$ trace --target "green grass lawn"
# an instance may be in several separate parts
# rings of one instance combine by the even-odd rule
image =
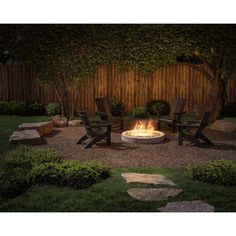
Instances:
[[[41,186],[36,186],[31,188],[21,195],[13,199],[7,200],[0,202],[0,211],[15,211],[26,212],[30,211],[63,212],[136,212],[155,212],[160,207],[166,205],[166,201],[158,202],[142,202],[131,198],[126,192],[129,188],[136,187],[156,187],[158,186],[143,184],[127,184],[121,176],[121,173],[126,172],[155,173],[163,174],[177,183],[177,187],[181,187],[184,191],[178,196],[170,199],[170,201],[193,200],[202,200],[207,202],[215,207],[217,211],[236,211],[236,187],[227,187],[208,184],[197,181],[193,181],[185,176],[182,170],[150,168],[121,168],[112,170],[112,176],[108,179],[101,183],[96,184],[87,189],[77,190],[67,187]]]
[[[17,129],[18,125],[22,124],[23,123],[32,122],[47,121],[48,119],[48,117],[44,116],[13,116],[5,115],[7,116],[1,115],[0,118],[0,156],[4,154],[8,151],[13,149],[14,147],[8,143],[9,138],[13,131]]]

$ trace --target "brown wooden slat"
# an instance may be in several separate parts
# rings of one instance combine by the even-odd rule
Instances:
[[[145,77],[141,75],[137,72],[131,69],[121,73],[117,69],[116,65],[104,65],[104,67],[99,68],[94,77],[86,80],[78,91],[79,95],[77,109],[84,109],[89,111],[89,113],[94,113],[96,109],[94,101],[96,97],[105,96],[114,97],[123,101],[130,112],[134,106],[144,106],[149,101],[155,99],[163,99],[170,102],[176,97],[183,96],[187,98],[186,111],[191,110],[195,104],[206,105],[209,103],[212,92],[212,84],[205,78],[203,74],[186,65],[175,64],[177,65],[169,65],[156,70],[153,74]],[[32,101],[37,100],[46,105],[51,102],[58,101],[54,88],[50,85],[43,85],[38,82],[33,70],[29,66],[23,65],[0,65],[0,101]],[[236,101],[236,80],[229,80],[227,87],[228,97],[228,101]]]

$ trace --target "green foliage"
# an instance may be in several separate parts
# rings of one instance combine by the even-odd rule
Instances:
[[[220,159],[222,160],[213,161],[203,165],[191,165],[186,168],[185,173],[188,176],[193,179],[214,184],[225,185],[236,185],[236,162]]]
[[[23,145],[12,151],[0,161],[0,197],[14,197],[21,193],[34,184],[50,184],[62,186],[68,186],[76,188],[86,188],[93,184],[109,177],[110,173],[109,169],[99,164],[93,163],[82,164],[77,162],[69,161],[62,161],[58,156],[55,150],[43,148],[36,148],[24,145]]]
[[[121,115],[122,111],[124,114],[126,110],[126,108],[124,104],[121,100],[117,100],[116,98],[111,98],[110,97],[109,102],[111,108],[111,112],[114,117],[122,116]]]
[[[10,102],[11,112],[11,114],[18,115],[24,115],[26,114],[27,106],[26,102],[12,102],[14,101]]]
[[[61,114],[61,105],[58,103],[54,102],[52,103],[48,103],[50,104],[46,107],[46,111],[48,116],[52,116]]]
[[[9,104],[9,103],[4,101],[0,101],[0,115],[6,115],[10,113]]]
[[[161,115],[165,115],[169,113],[170,109],[169,105],[166,101],[162,100],[153,100],[149,102],[148,102],[146,106],[147,107],[147,111],[152,115],[157,115],[158,112]]]
[[[11,101],[9,102],[2,101],[1,103],[0,101],[0,115],[18,115],[22,116],[27,115],[43,115],[44,113],[44,106],[36,101],[32,103],[22,102]]]
[[[29,174],[32,168],[40,164],[50,162],[50,163],[55,162],[60,162],[60,157],[59,159],[54,149],[49,149],[35,148],[23,145],[10,152],[9,152],[7,156],[1,159],[0,166],[0,196],[7,197],[14,197],[21,193],[26,189],[32,185],[29,178]]]
[[[42,104],[37,101],[36,101],[32,103],[31,102],[28,106],[28,109],[29,115],[44,115],[45,113],[45,109],[43,105],[44,104]]]
[[[226,103],[223,107],[223,108],[221,112],[221,116],[226,117],[236,117],[236,102],[230,102]]]
[[[52,162],[60,162],[61,160],[57,155],[56,151],[54,149],[44,148],[35,148],[30,146],[24,145],[20,145],[18,148],[10,152],[9,152],[7,156],[3,158],[3,164],[7,169],[14,168],[22,168],[30,170],[32,167],[43,163]]]
[[[35,183],[46,184],[50,184],[60,186],[68,186],[76,188],[86,188],[95,183],[100,181],[105,178],[109,177],[110,173],[108,169],[98,164],[80,164],[76,162],[70,161],[60,163],[48,163],[35,166],[32,170],[30,174],[30,179]]]
[[[146,107],[135,107],[132,112],[132,116],[135,118],[142,119],[148,118],[150,115],[147,110]]]
[[[18,168],[7,169],[1,168],[0,171],[0,197],[6,197],[4,198],[14,197],[20,194],[26,190],[30,185],[28,177],[28,173],[26,169]]]

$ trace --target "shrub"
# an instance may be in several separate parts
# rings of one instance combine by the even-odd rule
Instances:
[[[43,104],[40,103],[36,101],[34,103],[30,103],[28,106],[28,114],[31,115],[44,115],[45,113],[45,109],[43,105]]]
[[[59,186],[69,186],[75,188],[86,188],[97,182],[110,176],[109,170],[105,167],[101,165],[97,164],[80,164],[76,162],[72,161],[68,161],[61,163],[47,163],[36,166],[33,168],[30,174],[30,180],[35,183],[46,184],[51,184]]]
[[[229,102],[225,104],[221,112],[221,116],[226,117],[232,117],[236,116],[236,102]]]
[[[58,103],[52,102],[54,103],[50,103],[46,108],[46,111],[48,116],[52,116],[61,114],[61,105]]]
[[[29,146],[25,145],[21,145],[16,149],[8,153],[8,154],[3,160],[3,164],[6,168],[10,169],[11,168],[18,168],[31,169],[33,166],[49,162],[60,162],[61,160],[57,155],[56,151],[54,149],[44,148],[36,148]]]
[[[149,116],[149,114],[146,108],[144,107],[135,107],[132,112],[132,116],[135,118],[142,119],[148,118]]]
[[[11,101],[9,104],[10,110],[10,114],[15,115],[26,115],[27,111],[27,106],[26,102],[17,102]]]
[[[69,161],[62,161],[53,149],[39,148],[29,147],[31,146],[22,145],[15,150],[11,151],[6,157],[0,160],[0,197],[14,197],[21,193],[33,184],[52,184],[60,186],[68,186],[76,188],[85,188],[110,176],[110,170],[100,164],[93,163],[81,164],[77,162]]]
[[[114,98],[110,98],[112,99],[109,99],[109,103],[111,108],[111,112],[114,117],[115,117],[121,116],[121,112],[122,110],[125,114],[126,108],[124,104],[125,103],[121,103],[123,102]]]
[[[152,115],[157,115],[158,111],[160,115],[165,115],[169,113],[170,112],[170,108],[168,103],[166,101],[162,100],[153,100],[149,102],[148,102],[146,106],[147,107],[147,111]]]
[[[28,172],[24,169],[18,168],[14,168],[12,169],[7,169],[9,170],[3,169],[1,169],[0,172],[0,196],[3,197],[7,198],[11,197],[15,197],[20,194],[24,192],[30,185],[30,183],[28,177]]]
[[[212,161],[204,165],[191,165],[186,168],[185,173],[185,174],[191,178],[205,182],[222,185],[236,185],[236,162],[220,159],[222,160]]]
[[[0,115],[6,115],[10,114],[10,112],[9,103],[4,101],[1,101],[0,104]]]

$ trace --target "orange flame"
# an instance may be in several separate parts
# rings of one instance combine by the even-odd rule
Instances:
[[[147,122],[139,120],[140,121],[137,121],[135,125],[134,130],[145,130],[154,131],[155,129],[155,127],[152,121],[149,121]]]
[[[155,129],[155,125],[154,127],[153,121],[144,121],[138,120],[140,121],[137,121],[135,125],[133,130],[132,131],[132,135],[137,136],[143,136],[141,137],[149,136],[153,136],[153,132]]]

